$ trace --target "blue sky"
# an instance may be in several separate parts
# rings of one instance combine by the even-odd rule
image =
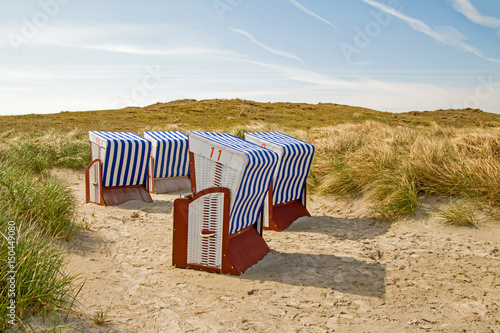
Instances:
[[[85,0],[0,0],[0,115],[110,109],[183,99],[238,98],[264,102],[326,102],[359,106],[394,112],[470,107],[500,114],[500,0],[181,0],[107,1]]]

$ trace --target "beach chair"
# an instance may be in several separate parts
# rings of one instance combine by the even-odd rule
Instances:
[[[134,133],[89,131],[89,136],[91,155],[91,164],[85,169],[86,185],[86,202],[95,203],[101,205],[118,205],[130,200],[139,200],[151,203],[152,199],[147,189],[147,177],[151,147],[150,141]]]
[[[149,167],[148,188],[150,193],[167,193],[179,191],[190,191],[190,187],[191,183],[189,175],[188,140],[187,135],[179,131],[171,131],[169,132],[145,132],[144,137],[151,141],[152,146]]]
[[[191,169],[191,187],[194,194],[191,198],[175,199],[174,204],[173,262],[176,267],[190,268],[225,274],[239,275],[259,261],[270,251],[262,236],[261,212],[278,158],[274,152],[228,134],[218,133],[188,132]]]
[[[245,139],[249,141],[272,150],[278,154],[279,160],[273,178],[273,182],[264,206],[263,217],[264,229],[268,229],[278,231],[286,230],[294,221],[303,216],[311,216],[306,207],[306,181],[315,150],[314,146],[308,143],[278,132],[261,132],[259,133],[245,133]]]

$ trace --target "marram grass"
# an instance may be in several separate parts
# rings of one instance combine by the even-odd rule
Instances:
[[[362,193],[372,201],[374,215],[391,220],[396,218],[413,214],[419,205],[419,195],[429,195],[459,197],[465,197],[489,203],[497,208],[500,204],[500,128],[465,128],[459,129],[435,125],[429,128],[391,126],[377,122],[368,121],[362,124],[345,124],[318,131],[315,138],[318,154],[313,166],[316,182],[314,188],[319,194],[332,194],[342,196]]]
[[[71,191],[63,181],[57,178],[36,176],[24,170],[13,167],[7,162],[0,162],[0,215],[18,222],[25,222],[36,226],[49,236],[68,240],[72,237],[75,231],[75,227],[73,223],[73,219],[75,207],[75,199]]]
[[[0,256],[5,259],[0,260],[0,329],[12,328],[9,322],[8,306],[13,298],[15,302],[15,310],[16,316],[15,321],[17,325],[28,314],[45,316],[53,310],[69,310],[73,303],[78,292],[82,285],[77,275],[64,273],[64,268],[66,261],[66,255],[63,250],[35,226],[31,226],[25,223],[16,223],[15,264],[15,274],[9,273],[12,271],[6,259],[11,255],[7,242],[8,238],[8,220],[3,218],[0,222]],[[13,275],[15,279],[15,295],[10,294],[9,280]]]
[[[466,203],[460,202],[455,202],[443,208],[439,211],[437,215],[442,219],[442,223],[449,225],[470,227],[477,228],[480,224],[479,220],[475,214],[474,209],[471,205]]]
[[[66,255],[55,239],[69,240],[77,230],[73,223],[75,208],[75,199],[67,184],[60,179],[52,177],[48,171],[49,167],[65,165],[61,161],[64,157],[79,152],[72,144],[67,145],[63,136],[57,140],[39,141],[39,138],[25,136],[18,145],[11,141],[0,145],[0,255],[0,319],[0,330],[13,329],[6,311],[11,299],[15,299],[15,321],[18,325],[27,314],[45,315],[54,310],[69,310],[81,286],[76,275],[66,273],[64,269]],[[12,270],[7,260],[8,256],[15,257],[15,297],[11,297],[6,287]],[[15,255],[9,254],[8,221],[15,223],[16,229]]]
[[[76,132],[62,133],[52,131],[40,136],[33,134],[25,134],[20,137],[16,138],[10,140],[6,154],[11,163],[30,170],[36,173],[43,173],[49,170],[53,167],[65,167],[75,169],[79,169],[84,168],[85,164],[90,161],[90,156],[88,139],[84,138],[83,133]]]

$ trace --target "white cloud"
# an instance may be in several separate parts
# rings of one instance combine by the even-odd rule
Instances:
[[[335,25],[312,11],[294,0],[286,0],[289,2],[293,5],[298,8],[305,13],[312,16],[317,19],[329,25],[338,31],[349,36],[351,38],[362,45],[365,45],[365,43],[356,38],[354,35],[345,33],[345,32],[340,29]]]
[[[439,35],[442,42],[449,45],[454,45],[461,42],[465,40],[465,36],[453,27],[449,26],[435,26],[434,30],[438,36]]]
[[[211,36],[202,31],[176,25],[157,25],[146,27],[128,24],[110,24],[105,23],[92,26],[73,25],[69,26],[48,26],[31,38],[24,38],[21,30],[17,31],[11,27],[0,27],[0,33],[19,35],[23,41],[17,49],[22,50],[32,47],[58,47],[84,49],[137,55],[166,56],[206,55],[238,55],[235,51],[219,48]],[[0,40],[0,48],[12,48],[7,37]]]
[[[422,21],[407,15],[391,7],[373,0],[361,0],[366,3],[383,11],[409,24],[411,28],[422,33],[423,33],[437,41],[449,45],[453,45],[460,48],[465,51],[473,54],[486,60],[500,64],[500,60],[486,56],[478,49],[466,43],[462,42],[463,36],[455,29],[448,26],[444,32],[442,27],[438,29],[433,29]]]
[[[452,0],[453,8],[465,16],[471,21],[477,24],[488,27],[495,28],[500,28],[500,19],[494,17],[486,16],[480,13],[469,0]]]
[[[153,47],[130,44],[97,44],[93,45],[87,44],[67,44],[62,46],[96,50],[108,52],[124,53],[129,54],[158,56],[156,55],[173,56],[204,55],[236,55],[236,52],[228,50],[191,46],[165,47],[164,48],[158,47]]]
[[[471,81],[461,86],[441,84],[412,82],[411,79],[415,77],[414,73],[404,71],[399,74],[395,73],[387,79],[377,79],[361,74],[355,75],[348,79],[304,69],[238,58],[227,58],[228,61],[235,61],[257,66],[270,70],[268,74],[274,78],[281,77],[284,82],[295,82],[288,91],[284,89],[278,84],[274,87],[272,93],[266,94],[253,95],[256,91],[249,93],[241,93],[240,98],[246,98],[254,100],[265,98],[270,101],[309,102],[309,103],[328,102],[351,105],[361,106],[383,111],[400,112],[418,110],[425,110],[448,109],[460,106],[467,107],[477,107],[490,112],[499,112],[500,95],[494,92],[500,88],[498,84],[481,88],[482,98],[473,98],[477,92],[479,81],[475,82],[475,75],[470,76]],[[435,78],[452,77],[456,74],[445,72],[438,74]],[[471,95],[476,105],[468,105]],[[469,73],[465,72],[466,76],[469,77]]]
[[[295,55],[288,52],[275,49],[261,43],[252,35],[246,31],[244,30],[238,29],[234,29],[230,28],[230,30],[239,34],[243,35],[247,37],[254,43],[267,51],[280,56],[296,60],[306,67],[308,67],[301,58]]]
[[[317,19],[331,26],[335,29],[339,31],[341,30],[336,26],[327,20],[323,18],[317,14],[305,7],[296,1],[294,0],[288,0],[288,2],[289,2],[302,11],[307,14],[312,16]]]

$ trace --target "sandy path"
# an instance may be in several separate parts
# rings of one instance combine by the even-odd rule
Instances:
[[[498,223],[476,230],[442,226],[429,215],[422,214],[410,220],[389,224],[374,221],[363,214],[366,208],[361,201],[348,204],[310,195],[308,205],[313,217],[299,219],[285,232],[265,232],[265,238],[272,252],[240,277],[226,276],[171,267],[172,221],[172,204],[177,195],[153,195],[154,203],[130,202],[114,208],[85,203],[83,172],[57,171],[59,175],[68,180],[79,202],[79,220],[91,225],[89,230],[82,229],[73,240],[69,267],[70,271],[80,271],[87,281],[78,299],[77,314],[73,315],[69,324],[86,332],[403,332],[455,332],[459,331],[484,332],[500,332],[500,228]],[[95,325],[91,319],[99,307],[108,308],[110,322],[104,326]],[[429,198],[422,211],[432,211],[439,203]]]

